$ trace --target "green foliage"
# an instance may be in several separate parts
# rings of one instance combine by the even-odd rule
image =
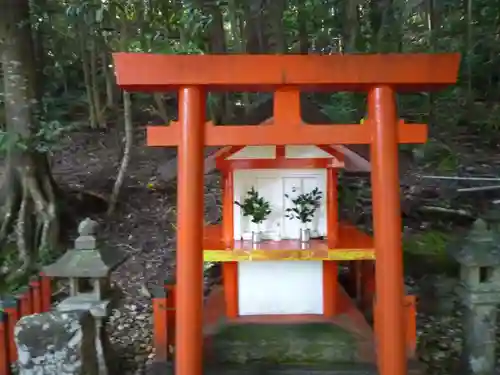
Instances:
[[[405,272],[418,278],[425,275],[436,274],[446,274],[452,276],[457,276],[458,268],[458,263],[448,255],[447,249],[457,242],[457,237],[452,234],[434,230],[425,231],[413,234],[403,241],[403,256],[405,267]]]
[[[64,121],[70,108],[65,101],[57,98],[44,97],[41,102],[39,114],[35,119],[36,123],[34,127],[34,131],[27,137],[23,137],[16,133],[11,134],[6,130],[0,130],[0,153],[5,153],[9,147],[16,147],[24,151],[30,151],[42,153],[50,153],[60,149],[62,138],[73,132],[82,129],[85,123],[74,121]],[[85,102],[80,97],[80,104],[84,104]],[[75,102],[78,98],[71,97]]]
[[[416,234],[404,242],[404,251],[416,255],[420,255],[432,257],[447,257],[446,253],[446,249],[451,238],[449,234],[437,231],[428,231]]]
[[[59,122],[54,120],[55,121],[44,122],[40,122],[38,129],[34,134],[29,137],[22,137],[18,134],[11,134],[5,131],[0,131],[0,152],[7,152],[8,147],[12,146],[24,151],[32,151],[42,153],[46,153],[53,152],[59,149],[61,140],[63,136],[76,130],[81,128],[83,126],[76,123],[72,123],[64,125]]]
[[[7,266],[9,267],[13,265],[18,261],[17,256],[18,251],[17,247],[15,243],[11,241],[6,244],[0,251],[0,264],[3,266]],[[26,276],[25,275],[17,279],[7,281],[7,278],[0,278],[0,295],[4,294],[8,294],[12,293],[19,288],[25,286],[27,282]]]
[[[322,110],[333,122],[342,123],[348,123],[352,122],[357,111],[352,105],[350,96],[345,93],[340,93],[331,96],[331,103],[322,105]]]
[[[448,146],[445,144],[436,140],[429,140],[426,144],[416,147],[413,152],[416,159],[421,163],[430,167],[432,167],[442,172],[453,171],[457,169],[459,165],[458,155]]]
[[[459,85],[444,92],[430,96],[425,93],[400,96],[400,116],[412,121],[427,122],[429,110],[433,112],[432,127],[454,132],[461,123],[486,134],[496,132],[500,127],[497,120],[500,113],[500,88],[495,67],[500,64],[500,45],[498,41],[498,21],[495,0],[481,0],[475,2],[469,18],[466,6],[457,0],[447,0],[432,4],[433,9],[409,2],[392,2],[388,9],[383,9],[373,0],[359,3],[357,17],[353,20],[346,2],[310,1],[287,0],[284,12],[277,21],[273,17],[272,2],[261,5],[239,1],[223,2],[204,2],[184,1],[166,2],[155,0],[145,2],[109,0],[103,1],[86,1],[52,2],[34,7],[33,26],[43,34],[46,59],[44,66],[52,92],[64,84],[70,89],[82,89],[81,56],[79,41],[83,40],[87,49],[95,41],[99,52],[107,49],[174,54],[211,53],[213,44],[222,43],[228,53],[240,53],[239,48],[247,46],[257,39],[264,53],[275,53],[270,48],[277,32],[282,32],[287,51],[295,54],[306,36],[310,53],[360,52],[365,53],[390,52],[431,52],[458,51],[464,54]],[[316,95],[324,105],[323,109],[335,123],[357,123],[365,111],[363,95],[342,92],[329,95]],[[213,31],[218,24],[220,16],[225,36],[221,36]],[[231,95],[229,99],[236,102],[238,95]],[[448,160],[443,163],[449,166],[453,164]]]
[[[42,153],[54,151],[60,147],[60,141],[63,136],[82,127],[76,123],[73,123],[65,125],[61,124],[59,121],[53,120],[55,121],[42,122],[37,132],[35,133],[33,138],[28,141],[28,147]]]
[[[7,242],[0,252],[0,263],[3,267],[14,268],[19,266],[18,252],[19,252],[17,245],[12,239],[11,241]],[[56,249],[40,248],[37,257],[37,261],[33,273],[37,273],[41,268],[56,261],[61,255],[61,249]],[[20,288],[27,285],[29,274],[25,274],[18,277],[7,280],[7,278],[0,278],[0,295],[5,294],[13,293]]]
[[[242,203],[235,201],[235,202],[242,210],[243,216],[247,217],[251,217],[251,221],[257,224],[261,223],[268,217],[271,212],[270,203],[260,196],[253,186],[247,193],[245,198]]]
[[[0,131],[0,153],[4,152],[7,148],[9,143],[9,138],[6,132],[2,131]]]
[[[296,197],[292,199],[288,194],[284,194],[286,198],[291,200],[293,207],[286,209],[286,217],[290,219],[290,220],[297,219],[304,224],[312,221],[312,220],[317,209],[319,208],[323,193],[316,187],[311,191],[307,193],[301,193]]]
[[[338,188],[339,202],[341,202],[341,205],[347,207],[351,209],[355,208],[357,204],[357,195],[356,191],[345,184],[339,184]]]

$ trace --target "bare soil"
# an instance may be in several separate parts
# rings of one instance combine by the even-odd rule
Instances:
[[[173,264],[173,250],[175,246],[176,191],[175,182],[169,185],[158,182],[157,175],[158,167],[175,157],[176,153],[174,149],[145,147],[145,129],[136,128],[135,143],[129,168],[115,214],[111,216],[106,215],[104,207],[92,207],[89,203],[80,214],[79,220],[89,216],[100,223],[100,239],[105,246],[118,248],[130,254],[127,260],[114,274],[115,282],[122,288],[124,293],[134,296],[140,296],[142,287],[155,279],[164,279]],[[122,150],[122,133],[112,129],[105,132],[96,132],[92,131],[73,133],[64,140],[60,150],[53,156],[53,168],[54,176],[63,189],[70,191],[76,190],[85,194],[88,202],[89,196],[106,201],[111,191],[119,166]],[[216,220],[218,215],[217,192],[207,187],[207,211],[212,220]],[[217,186],[218,176],[207,176],[207,185]],[[76,236],[76,227],[70,232]]]

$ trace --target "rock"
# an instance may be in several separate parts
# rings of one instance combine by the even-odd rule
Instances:
[[[170,182],[177,177],[177,163],[178,165],[177,157],[174,157],[163,163],[158,167],[157,172],[159,179],[166,183]],[[220,147],[205,147],[204,154],[205,152],[205,156],[204,169],[206,175],[215,169],[215,159],[209,156],[214,154]]]
[[[439,315],[449,315],[455,310],[458,302],[458,297],[456,293],[456,289],[458,284],[458,279],[448,277],[443,275],[431,275],[422,279],[419,287],[420,293],[419,311]]]
[[[94,321],[90,313],[86,311],[76,311],[62,312],[55,311],[46,313],[26,316],[17,321],[14,333],[18,354],[18,361],[19,375],[98,375],[98,365],[96,351],[94,343],[96,335]]]

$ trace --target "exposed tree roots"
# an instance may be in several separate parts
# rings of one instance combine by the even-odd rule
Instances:
[[[8,282],[27,275],[35,269],[40,255],[49,251],[54,251],[59,248],[60,240],[60,224],[57,206],[58,189],[50,173],[47,161],[44,155],[31,154],[15,160],[11,159],[4,183],[6,195],[4,200],[0,230],[0,240],[1,250],[5,249],[8,243],[15,243],[17,251],[16,259],[4,260],[0,270],[0,278],[4,278]]]

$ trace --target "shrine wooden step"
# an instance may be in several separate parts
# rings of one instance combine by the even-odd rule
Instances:
[[[202,375],[379,375],[376,366],[367,364],[339,364],[334,366],[314,365],[266,365],[256,363],[252,364],[228,365],[206,366]],[[146,375],[175,375],[173,363],[168,364],[162,363],[155,363],[147,370]],[[410,363],[409,367],[408,375],[425,375],[422,366],[416,363]]]
[[[359,347],[361,337],[334,323],[316,323],[277,324],[251,323],[230,324],[225,326],[210,338],[210,345],[206,346],[207,353],[206,364],[223,365],[260,363],[261,365],[268,364],[286,364],[290,365],[311,364],[362,363]]]

